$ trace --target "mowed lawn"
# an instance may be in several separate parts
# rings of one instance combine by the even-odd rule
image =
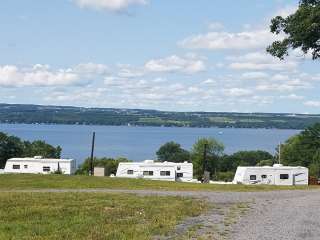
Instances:
[[[218,185],[206,184],[184,183],[157,181],[138,179],[125,179],[105,177],[77,176],[52,175],[45,175],[19,174],[13,175],[2,174],[0,177],[0,190],[15,190],[38,189],[117,189],[140,190],[159,190],[190,191],[261,191],[284,190],[309,189],[315,187],[301,186],[280,187],[278,186],[254,185],[249,186],[243,185]]]
[[[172,231],[177,224],[185,218],[189,216],[198,216],[208,208],[207,204],[201,201],[179,197],[139,196],[128,194],[84,193],[19,193],[1,192],[0,197],[0,240],[47,239],[60,239],[71,240],[90,239],[94,240],[107,239],[114,240],[121,239],[125,240],[129,239],[138,240],[150,239],[155,235],[164,235]]]

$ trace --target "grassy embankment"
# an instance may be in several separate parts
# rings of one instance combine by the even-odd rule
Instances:
[[[32,239],[36,240],[45,239],[64,239],[73,240],[90,239],[94,240],[107,239],[113,240],[124,239],[140,240],[149,239],[155,235],[164,235],[170,232],[180,221],[189,216],[198,216],[208,208],[206,203],[190,199],[178,197],[171,197],[147,196],[143,197],[129,194],[87,193],[8,193],[2,192],[0,196],[0,239],[7,240],[7,239],[16,240]]]
[[[161,181],[154,181],[138,179],[124,179],[104,177],[76,176],[48,175],[29,175],[25,174],[17,175],[5,175],[0,175],[0,190],[38,189],[112,189],[118,189],[141,190],[149,189],[156,190],[163,190],[170,191],[168,190],[189,191],[260,191],[283,190],[310,189],[311,187],[304,186],[296,187],[263,186],[227,185],[198,184],[188,183],[165,182]]]

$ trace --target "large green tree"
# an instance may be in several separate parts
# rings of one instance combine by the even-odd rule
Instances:
[[[27,141],[23,141],[19,138],[14,136],[10,136],[4,133],[0,132],[0,168],[4,168],[6,161],[11,158],[16,157],[32,157],[38,155],[49,158],[60,158],[61,152],[62,150],[60,146],[56,147],[50,145],[43,141],[37,141],[31,142]]]
[[[230,155],[226,155],[221,158],[219,162],[219,170],[224,172],[225,171],[231,171],[235,172],[238,166],[246,166],[267,165],[271,165],[273,162],[273,158],[274,158],[270,153],[265,151],[258,150],[256,151],[239,151]]]
[[[47,142],[37,140],[37,141],[32,142],[26,141],[24,143],[25,147],[24,156],[29,156],[27,157],[36,156],[42,156],[48,158],[60,158],[61,156],[61,152],[62,150],[60,146],[55,147],[51,145],[46,143]]]
[[[272,33],[279,35],[280,34],[285,34],[284,38],[280,41],[275,41],[272,45],[267,48],[267,52],[276,57],[282,59],[289,54],[289,49],[301,49],[304,54],[311,52],[313,59],[318,59],[320,56],[320,0],[301,0],[299,4],[298,10],[293,14],[285,18],[278,16],[272,19],[270,28]]]
[[[190,153],[186,150],[182,148],[180,144],[171,141],[171,142],[166,143],[160,147],[158,151],[156,153],[158,160],[162,162],[166,161],[171,162],[176,162],[176,163],[180,162],[189,161],[190,159]]]
[[[0,132],[0,168],[4,168],[6,161],[11,158],[16,157],[23,156],[25,148],[24,144],[23,143],[19,138],[13,136],[9,136],[5,134]]]
[[[281,162],[286,165],[299,166],[304,166],[310,168],[310,175],[318,177],[320,170],[320,123],[319,123],[309,127],[299,134],[288,139],[281,147]]]
[[[193,145],[191,153],[191,157],[194,169],[194,176],[199,179],[203,178],[204,168],[204,155],[205,147],[206,145],[207,155],[207,169],[211,174],[211,176],[216,172],[218,164],[219,159],[223,154],[224,149],[224,145],[220,142],[216,140],[213,138],[201,138]]]

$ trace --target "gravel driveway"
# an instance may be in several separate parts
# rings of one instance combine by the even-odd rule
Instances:
[[[262,195],[258,195],[250,211],[239,220],[237,224],[233,226],[233,232],[229,239],[242,240],[297,240],[301,239],[308,240],[320,240],[320,191],[293,191],[291,192],[286,192],[270,193]]]
[[[50,189],[48,190],[36,190],[14,191],[15,192],[95,192],[118,193],[132,193],[142,195],[148,195],[152,194],[161,195],[174,195],[187,197],[204,198],[214,205],[213,209],[204,215],[197,217],[188,219],[177,227],[175,232],[171,236],[163,237],[157,237],[154,239],[199,239],[216,239],[249,240],[320,240],[320,190],[261,192],[193,192],[164,191],[134,190],[109,190],[105,189],[61,190]],[[197,229],[193,229],[193,235],[188,234],[188,238],[184,237],[185,232],[196,225]]]

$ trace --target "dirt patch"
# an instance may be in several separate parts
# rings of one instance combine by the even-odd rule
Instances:
[[[184,239],[193,240],[205,240],[209,239],[218,240],[227,240],[232,228],[232,225],[236,223],[240,217],[246,213],[249,207],[249,203],[228,203],[226,204],[216,204],[212,205],[209,211],[201,216],[189,218],[184,221],[176,227],[174,232],[173,232],[167,236],[158,236],[154,237],[154,240],[186,240]]]

